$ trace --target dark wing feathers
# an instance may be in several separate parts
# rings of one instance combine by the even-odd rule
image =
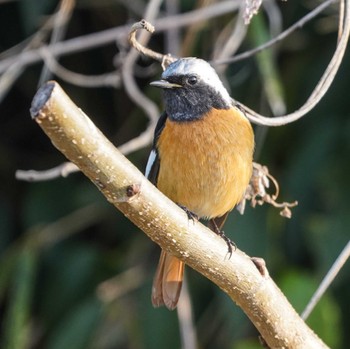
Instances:
[[[157,185],[158,173],[159,173],[160,161],[158,152],[157,147],[157,142],[160,135],[165,125],[166,120],[168,115],[164,112],[163,112],[160,117],[158,121],[155,129],[152,149],[148,159],[147,166],[146,164],[145,176],[155,185]]]

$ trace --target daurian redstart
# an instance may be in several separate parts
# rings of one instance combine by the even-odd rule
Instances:
[[[165,112],[161,115],[155,130],[153,146],[146,168],[146,175],[153,184],[169,198],[190,213],[200,218],[209,220],[215,232],[219,233],[227,215],[242,199],[251,177],[254,145],[254,137],[251,125],[243,113],[231,98],[215,71],[208,62],[197,58],[181,58],[169,65],[162,75],[162,79],[151,83],[151,85],[162,88],[164,93]],[[164,304],[169,310],[176,307],[180,294],[184,270],[184,263],[175,257],[162,250],[152,289],[152,304],[157,307]]]

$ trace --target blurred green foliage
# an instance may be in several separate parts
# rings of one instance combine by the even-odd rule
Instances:
[[[75,348],[105,349],[114,348],[179,348],[181,344],[176,312],[151,308],[150,289],[159,249],[118,212],[109,205],[95,187],[81,174],[42,183],[26,183],[15,180],[14,175],[16,169],[49,169],[65,160],[31,119],[28,110],[36,90],[42,64],[35,64],[24,71],[0,105],[0,269],[1,349],[41,348],[54,349]],[[244,217],[233,211],[225,227],[226,233],[248,254],[262,257],[266,260],[270,273],[299,312],[303,310],[320,281],[349,239],[349,225],[350,120],[349,116],[350,62],[349,51],[333,84],[319,105],[303,119],[291,125],[267,130],[256,129],[259,152],[258,161],[267,165],[281,185],[281,201],[298,200],[299,204],[290,220],[280,217],[277,210],[270,207],[247,208]],[[294,111],[304,103],[322,74],[334,50],[336,39],[336,19],[331,16],[338,9],[332,8],[282,42],[272,51],[229,66],[227,77],[233,97],[261,112],[269,115],[269,88],[286,102],[287,111]],[[200,348],[260,349],[256,331],[243,313],[216,287],[192,270],[187,272]],[[83,88],[69,84],[55,77],[72,98],[117,146],[140,134],[147,124],[143,111],[136,107],[123,89],[99,88]],[[350,327],[350,268],[348,262],[307,322],[330,347],[337,349],[347,348],[347,331]],[[139,20],[144,5],[142,1],[129,8],[126,1],[78,1],[67,30],[67,38],[78,36]],[[0,3],[0,52],[5,51],[35,32],[41,24],[44,16],[53,13],[58,1],[21,0]],[[114,55],[123,56],[128,48],[121,45],[110,44],[100,48],[63,57],[59,60],[65,67],[82,74],[98,74],[113,70]],[[233,16],[228,15],[208,21],[192,38],[190,55],[209,59],[216,37]],[[282,16],[284,29],[316,6],[316,1],[298,2],[276,2]],[[148,87],[148,83],[159,76],[161,70],[146,59],[139,59],[138,71],[144,70],[137,80],[141,89],[161,106],[160,92]],[[261,13],[254,21],[241,50],[253,47],[270,36],[266,17]],[[144,169],[150,147],[127,156],[140,168]],[[155,35],[150,46],[163,50],[163,35]],[[195,6],[195,2],[180,1],[180,9],[186,12]],[[106,281],[111,297],[101,292],[101,284]],[[138,270],[136,276],[128,277],[134,267]],[[186,28],[179,32],[185,40],[187,32]],[[140,14],[134,9],[141,5]]]

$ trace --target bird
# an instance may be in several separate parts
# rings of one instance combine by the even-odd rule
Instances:
[[[215,70],[207,61],[194,57],[184,57],[172,62],[163,72],[160,80],[151,82],[150,85],[163,89],[164,111],[159,118],[154,133],[153,143],[144,174],[161,192],[186,211],[190,218],[209,220],[209,227],[216,233],[223,237],[228,244],[230,253],[232,253],[231,241],[221,230],[228,214],[243,198],[252,174],[254,145],[254,134],[251,124],[239,106],[230,96]],[[184,274],[184,262],[162,250],[153,282],[151,299],[154,307],[166,306],[170,311],[175,309],[179,300]]]

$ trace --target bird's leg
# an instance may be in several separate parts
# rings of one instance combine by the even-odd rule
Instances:
[[[212,230],[225,241],[228,247],[229,258],[232,256],[233,248],[236,249],[236,244],[232,241],[225,235],[224,231],[220,230],[218,226],[215,221],[215,219],[211,219],[210,222],[213,229]]]
[[[188,219],[194,221],[198,221],[199,219],[198,215],[197,215],[191,211],[186,207],[182,205],[178,204],[179,207],[184,210],[184,211],[187,215]]]

